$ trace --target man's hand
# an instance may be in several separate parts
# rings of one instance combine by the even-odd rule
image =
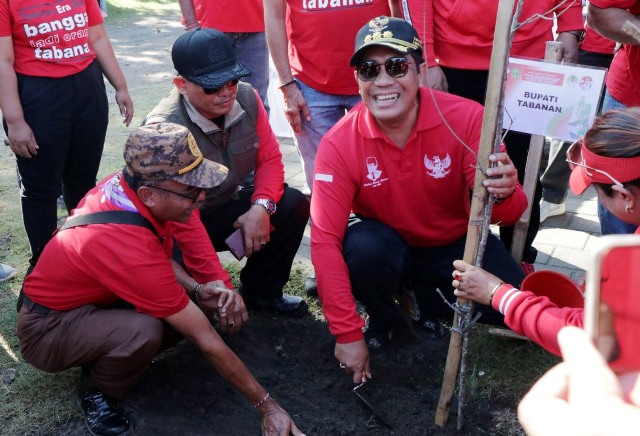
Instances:
[[[218,280],[203,285],[197,296],[198,302],[205,313],[211,314],[216,313],[218,314],[222,331],[233,333],[237,332],[249,319],[246,307],[242,298],[238,293],[226,288],[224,281]]]
[[[497,162],[497,166],[489,168],[486,171],[487,178],[483,182],[483,186],[498,199],[502,199],[511,195],[514,191],[518,183],[517,171],[507,153],[496,153],[489,156],[489,160],[492,162]]]
[[[422,76],[421,86],[425,86],[439,91],[448,92],[448,83],[445,74],[439,66],[427,67],[425,62],[421,67]],[[423,72],[422,67],[426,70]]]
[[[298,429],[296,425],[285,410],[273,399],[269,398],[267,402],[262,406],[257,409],[262,415],[261,427],[263,436],[287,436],[291,435],[298,436],[304,436],[304,433]]]
[[[577,37],[573,33],[567,32],[562,32],[557,35],[556,41],[562,43],[561,48],[561,59],[566,63],[577,63],[578,59],[579,47],[579,43]]]
[[[23,119],[22,121],[8,124],[8,139],[11,150],[18,156],[25,158],[30,158],[37,154],[38,146],[30,126]]]
[[[349,343],[336,343],[335,350],[335,356],[345,370],[349,374],[353,374],[353,382],[357,384],[363,383],[371,378],[371,374],[369,364],[369,354],[367,346],[363,338],[357,341]]]
[[[244,235],[246,256],[250,257],[253,253],[258,251],[266,246],[270,240],[270,233],[271,227],[269,215],[264,207],[256,204],[252,206],[246,213],[238,217],[234,224],[234,228],[238,228],[242,227]]]
[[[286,117],[294,132],[299,134],[301,130],[301,113],[307,121],[311,121],[311,115],[306,101],[301,91],[295,83],[293,83],[282,88],[281,88],[284,98],[284,108]]]

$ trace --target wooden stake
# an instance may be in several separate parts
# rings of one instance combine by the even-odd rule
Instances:
[[[514,227],[514,233],[512,239],[511,254],[518,264],[521,262],[528,229],[530,222],[531,211],[534,199],[536,186],[538,182],[540,165],[544,147],[545,136],[539,135],[532,135],[530,141],[524,178],[523,183],[523,188],[528,200],[528,205],[524,213]],[[561,48],[563,43],[552,41],[546,41],[545,62],[554,63],[560,63],[562,54]]]
[[[478,154],[478,168],[488,168],[490,164],[488,158],[500,141],[501,122],[502,118],[503,98],[507,58],[510,46],[510,30],[515,0],[500,0],[497,13],[493,48],[488,79],[483,122]],[[481,171],[476,171],[464,257],[465,261],[477,265],[481,238],[488,233],[489,229],[485,222],[486,213],[491,214],[491,204],[487,209],[487,190],[481,185],[485,177]],[[450,341],[443,382],[435,417],[435,424],[442,427],[447,423],[450,411],[450,404],[453,397],[462,355],[461,332],[452,331]],[[453,323],[454,327],[459,326],[466,319],[460,319],[456,312]],[[458,304],[466,304],[469,300],[458,298]],[[470,319],[472,313],[460,317]],[[462,402],[459,408],[459,416],[462,409]],[[458,424],[462,425],[459,418]]]

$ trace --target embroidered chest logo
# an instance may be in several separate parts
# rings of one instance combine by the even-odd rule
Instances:
[[[382,177],[383,171],[378,169],[378,162],[376,157],[371,156],[366,158],[366,165],[367,173],[366,178],[372,182],[370,183],[365,183],[364,186],[379,186],[383,182],[387,181],[389,177]]]
[[[448,174],[452,171],[449,168],[451,164],[451,159],[448,154],[442,159],[438,156],[434,156],[431,160],[425,153],[424,160],[424,165],[428,171],[427,170],[427,174],[436,179],[444,178]]]

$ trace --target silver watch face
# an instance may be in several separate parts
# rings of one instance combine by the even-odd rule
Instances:
[[[275,213],[277,209],[276,203],[272,200],[264,199],[257,199],[259,200],[255,200],[253,204],[258,204],[264,207],[270,215],[276,214]]]

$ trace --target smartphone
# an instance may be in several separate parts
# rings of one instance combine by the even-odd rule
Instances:
[[[227,238],[225,239],[225,243],[229,249],[229,250],[237,260],[242,260],[246,253],[245,250],[244,234],[242,228],[238,228]]]
[[[586,277],[585,300],[584,327],[613,370],[617,372],[640,370],[640,347],[637,342],[640,331],[640,235],[607,235],[600,237],[591,255]]]

